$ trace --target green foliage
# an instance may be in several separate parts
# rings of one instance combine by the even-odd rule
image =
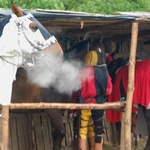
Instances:
[[[14,0],[13,2],[19,6],[24,9],[34,9],[38,8],[45,9],[64,10],[79,11],[92,13],[111,14],[116,11],[130,11],[128,12],[135,11],[150,11],[150,1],[148,0]],[[5,8],[10,8],[10,6],[11,0],[0,0],[0,7]]]
[[[33,0],[14,0],[13,3],[24,9],[34,9],[38,8],[43,9],[59,9],[64,10],[64,4],[58,0],[35,0],[37,1]],[[4,0],[0,0],[0,7],[3,8],[10,8],[11,0],[6,0],[8,1]]]

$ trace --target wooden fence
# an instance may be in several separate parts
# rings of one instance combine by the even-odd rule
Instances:
[[[11,104],[7,106],[2,106],[1,126],[1,150],[11,150],[10,147],[15,147],[15,150],[17,150],[18,147],[22,147],[22,149],[22,150],[26,150],[26,146],[31,145],[33,146],[32,150],[34,150],[34,148],[37,144],[38,143],[38,147],[44,146],[44,143],[39,142],[38,141],[36,144],[28,142],[30,143],[24,143],[30,140],[26,137],[28,136],[23,133],[25,132],[21,133],[24,134],[22,137],[19,137],[15,134],[17,134],[17,132],[21,132],[24,127],[24,121],[26,121],[29,117],[23,115],[22,113],[23,116],[17,116],[19,117],[15,119],[16,116],[13,116],[10,120],[10,110],[17,110],[28,109],[32,110],[47,109],[105,109],[110,109],[115,110],[113,109],[123,110],[125,106],[125,102],[111,102],[113,103],[95,104],[76,104],[72,103],[68,104],[64,103],[63,104],[55,103],[19,103]],[[29,138],[35,138],[40,141],[46,141],[43,139],[39,139],[43,137],[42,134],[43,134],[47,131],[43,131],[39,132],[41,130],[41,121],[38,120],[42,120],[43,123],[42,124],[43,125],[45,126],[45,129],[49,127],[46,125],[51,123],[49,122],[47,122],[46,116],[42,115],[38,115],[38,117],[32,115],[32,118],[30,115],[30,118],[32,120],[28,121],[34,124],[29,125],[31,126],[29,127],[35,129],[34,126],[35,123],[38,127],[36,130],[39,130],[34,132],[34,130],[29,130],[30,132],[31,137]],[[52,143],[50,139],[50,137],[48,138],[47,139],[47,143]],[[19,139],[20,141],[19,143],[14,145],[15,141],[18,141]],[[22,123],[18,126],[17,127],[17,122],[21,122]],[[18,140],[14,138],[14,137],[18,137],[18,139]],[[11,128],[13,129],[10,129],[10,122],[11,124]],[[13,139],[14,141],[10,141],[10,139]],[[25,119],[21,120],[24,116]],[[47,134],[47,137],[51,136]],[[35,135],[38,133],[40,135]],[[17,136],[13,136],[14,134]],[[13,137],[11,138],[10,138],[11,136]],[[23,149],[24,146],[25,149]]]

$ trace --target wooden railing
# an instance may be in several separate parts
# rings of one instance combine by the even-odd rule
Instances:
[[[95,104],[84,104],[66,103],[12,103],[9,105],[5,106],[1,106],[2,114],[2,134],[1,147],[0,149],[3,150],[9,150],[9,110],[20,109],[100,109],[107,110],[105,109],[113,110],[124,111],[124,110],[126,103],[127,102],[110,102],[112,103]]]

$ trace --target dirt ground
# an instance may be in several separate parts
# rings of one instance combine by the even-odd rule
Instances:
[[[138,145],[135,149],[135,142],[133,139],[132,144],[132,150],[144,150],[145,144],[146,146],[147,138],[149,137],[145,136],[139,137],[140,136],[137,137]],[[103,150],[120,150],[120,146],[119,145],[115,145],[111,143],[104,139],[104,145]],[[71,141],[72,144],[71,145],[66,147],[65,145],[62,145],[62,149],[60,150],[76,150],[76,148],[75,148],[73,143]],[[87,150],[89,150],[88,148]]]
[[[147,140],[147,136],[141,136],[143,137],[138,137],[138,147],[136,148],[134,148],[134,141],[133,144],[133,150],[144,150],[145,145]],[[104,150],[120,150],[120,149],[119,145],[115,145],[108,143],[110,142],[105,142],[104,145]]]

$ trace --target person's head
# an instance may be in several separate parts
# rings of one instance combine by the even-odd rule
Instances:
[[[96,51],[94,50],[92,50],[88,52],[87,53],[84,58],[85,63],[88,65],[92,65],[93,66],[97,65],[98,61],[98,55]]]

